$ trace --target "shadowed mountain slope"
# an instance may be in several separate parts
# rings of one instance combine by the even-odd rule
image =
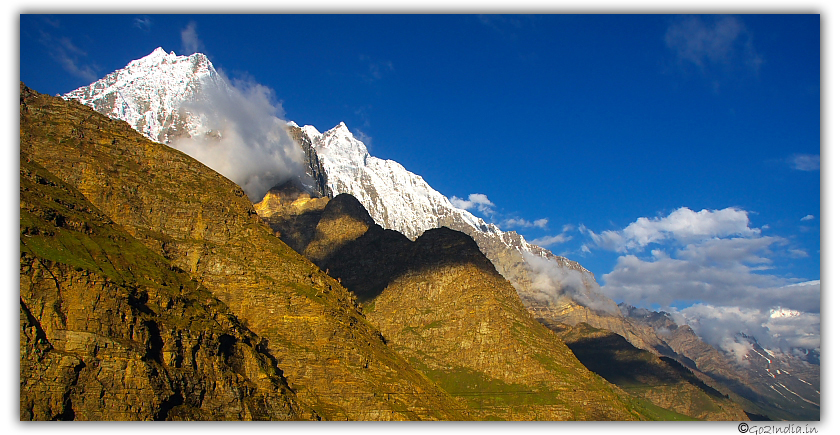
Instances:
[[[39,94],[21,85],[20,123],[21,151],[84,195],[96,208],[148,248],[187,273],[223,302],[246,327],[265,339],[263,350],[274,358],[303,407],[314,410],[314,417],[329,419],[374,420],[381,419],[462,419],[456,403],[444,392],[384,344],[380,332],[365,319],[349,291],[274,236],[273,232],[260,220],[241,188],[183,153],[144,138],[124,122],[111,120],[81,104]]]
[[[661,407],[703,420],[748,420],[747,415],[734,403],[718,391],[707,385],[678,362],[668,357],[659,357],[652,353],[636,348],[619,335],[606,330],[594,328],[586,323],[580,323],[574,327],[567,327],[557,331],[572,351],[586,367],[633,395],[647,399]]]

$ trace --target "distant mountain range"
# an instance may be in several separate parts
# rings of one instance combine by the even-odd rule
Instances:
[[[659,318],[632,307],[620,306],[602,294],[593,274],[579,264],[526,241],[514,231],[505,231],[453,205],[451,201],[397,162],[372,157],[363,143],[354,137],[343,123],[323,133],[311,126],[287,122],[287,134],[299,146],[302,170],[296,176],[284,176],[305,191],[304,201],[294,186],[281,189],[279,184],[258,200],[255,209],[286,243],[340,280],[364,302],[376,299],[392,283],[387,275],[366,289],[358,288],[359,279],[343,272],[360,266],[348,261],[326,264],[326,253],[336,241],[319,246],[316,235],[327,200],[347,193],[356,199],[370,219],[350,239],[357,240],[375,226],[400,233],[382,238],[406,249],[430,229],[446,227],[468,234],[500,275],[511,284],[527,311],[537,320],[562,335],[584,323],[598,329],[615,333],[637,348],[650,354],[673,359],[691,370],[705,382],[727,392],[747,411],[777,418],[819,419],[819,366],[776,358],[800,385],[760,376],[760,365],[749,368],[736,363],[699,339],[687,326],[664,325]],[[184,139],[215,137],[224,134],[200,108],[212,103],[213,95],[230,95],[236,92],[202,53],[182,57],[159,49],[94,83],[66,94],[63,98],[77,100],[110,117],[126,121],[132,128],[154,141],[175,146]],[[781,376],[783,366],[767,366],[766,370],[779,370]],[[220,167],[219,172],[242,184]],[[680,334],[663,334],[674,329]]]

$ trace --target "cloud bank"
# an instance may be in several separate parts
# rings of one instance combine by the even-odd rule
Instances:
[[[743,361],[743,357],[750,352],[752,347],[745,335],[752,337],[763,347],[772,351],[796,354],[798,349],[821,349],[820,331],[820,314],[778,308],[764,309],[698,304],[677,312],[675,318],[680,318],[707,342],[714,344],[723,351],[730,354],[738,361]]]
[[[704,341],[733,354],[746,349],[747,344],[739,334],[753,335],[764,348],[786,351],[798,347],[819,347],[820,282],[772,274],[775,260],[808,257],[807,252],[789,247],[790,241],[781,237],[762,235],[760,229],[750,228],[748,212],[734,208],[695,211],[681,207],[667,216],[654,218],[641,217],[621,230],[596,233],[581,226],[581,232],[589,235],[592,242],[584,246],[590,249],[600,248],[621,254],[612,271],[603,276],[603,291],[605,295],[632,305],[653,309],[664,309],[676,317],[682,317]],[[779,312],[796,312],[797,316],[773,316]]]
[[[581,232],[588,233],[594,244],[601,248],[617,252],[626,252],[643,248],[652,243],[660,243],[670,240],[675,240],[679,242],[688,242],[706,239],[712,237],[724,237],[736,235],[749,237],[760,234],[760,230],[749,227],[748,212],[731,207],[721,210],[702,210],[698,213],[683,207],[674,211],[666,217],[659,217],[652,219],[641,217],[620,231],[607,230],[597,234],[581,226]]]

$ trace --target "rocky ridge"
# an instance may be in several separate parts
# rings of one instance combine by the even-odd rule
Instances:
[[[800,359],[783,354],[775,354],[762,348],[754,339],[744,336],[743,340],[751,349],[747,357],[741,360],[734,360],[731,355],[725,355],[699,338],[688,325],[678,325],[667,313],[651,311],[622,304],[621,308],[628,320],[637,324],[638,329],[657,330],[656,338],[674,352],[674,357],[699,375],[705,377],[704,381],[721,391],[725,391],[747,411],[753,414],[784,420],[820,420],[819,365],[810,364]]]
[[[464,418],[453,399],[384,344],[381,333],[365,318],[350,292],[279,240],[261,220],[240,187],[182,153],[141,136],[127,124],[114,121],[78,103],[41,95],[21,85],[21,152],[85,196],[101,212],[154,253],[188,274],[231,310],[246,328],[263,338],[260,349],[274,359],[303,409],[312,409],[312,418],[366,420],[411,419],[441,419],[456,420]]]
[[[303,152],[308,176],[298,181],[311,192],[330,197],[346,192],[360,200],[376,223],[387,229],[396,230],[413,240],[429,228],[448,227],[469,234],[502,275],[514,285],[529,310],[546,320],[574,324],[584,321],[616,331],[638,346],[644,346],[631,325],[623,320],[614,302],[600,294],[599,287],[591,273],[579,264],[528,242],[514,231],[504,231],[465,210],[459,209],[418,175],[406,170],[400,163],[371,156],[363,143],[355,138],[343,123],[324,133],[309,125],[301,126],[288,122],[289,135],[299,143]],[[112,118],[123,120],[150,139],[163,143],[171,143],[174,138],[212,134],[205,129],[202,117],[187,110],[198,101],[206,100],[208,92],[232,92],[204,55],[178,56],[158,48],[151,54],[138,60],[94,83],[66,94],[64,98],[77,100]],[[532,285],[537,273],[530,258],[546,259],[554,263],[556,268],[583,285],[573,287],[557,284],[548,289],[535,289]]]

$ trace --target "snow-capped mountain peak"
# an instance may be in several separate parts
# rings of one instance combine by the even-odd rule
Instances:
[[[337,126],[320,135],[321,152],[318,154],[325,153],[330,154],[337,161],[342,161],[345,166],[361,167],[365,165],[365,161],[370,155],[364,143],[354,137],[345,124],[342,122]]]
[[[800,311],[790,309],[782,308],[771,310],[770,318],[788,318],[797,317],[801,315]]]
[[[170,143],[175,136],[182,134],[189,124],[196,124],[188,115],[179,110],[185,101],[195,100],[208,87],[224,89],[226,85],[205,54],[197,53],[187,56],[180,56],[159,47],[148,55],[130,62],[123,68],[110,74],[88,86],[77,89],[65,95],[64,98],[77,100],[113,118],[124,120],[141,133],[153,140],[163,143]]]

